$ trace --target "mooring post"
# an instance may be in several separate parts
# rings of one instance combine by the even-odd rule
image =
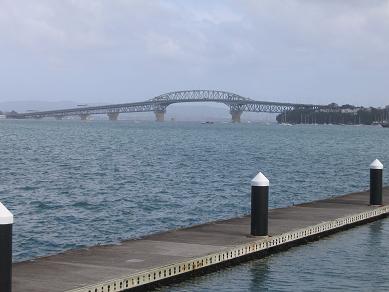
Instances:
[[[0,292],[11,292],[12,288],[11,286],[12,272],[12,233],[13,219],[13,215],[0,201]]]
[[[370,205],[382,205],[383,203],[382,195],[383,181],[383,164],[377,159],[371,163],[370,168]]]
[[[256,236],[268,236],[268,207],[269,185],[269,180],[260,172],[252,179],[251,184],[251,235]]]

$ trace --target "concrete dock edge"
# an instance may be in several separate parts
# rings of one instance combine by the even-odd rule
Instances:
[[[133,291],[150,289],[156,286],[180,281],[191,276],[214,271],[220,268],[256,258],[260,258],[269,254],[308,242],[315,240],[333,233],[385,217],[389,215],[389,206],[382,206],[371,210],[343,217],[304,228],[294,230],[270,237],[253,237],[253,241],[240,245],[238,245],[199,257],[195,257],[191,260],[179,262],[168,265],[145,270],[139,273],[129,275],[126,277],[118,278],[80,288],[69,290],[66,292],[100,292],[123,291]]]

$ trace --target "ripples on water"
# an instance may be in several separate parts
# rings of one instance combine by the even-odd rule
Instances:
[[[259,171],[263,171],[271,181],[270,207],[278,207],[368,188],[369,180],[368,164],[376,157],[389,166],[389,130],[377,127],[307,126],[284,127],[276,125],[246,124],[223,124],[203,125],[195,123],[136,123],[126,122],[26,121],[1,121],[0,200],[15,214],[14,239],[14,259],[20,261],[69,249],[103,243],[112,243],[167,229],[191,225],[217,219],[235,217],[249,212],[250,180]],[[388,182],[388,171],[384,177]]]

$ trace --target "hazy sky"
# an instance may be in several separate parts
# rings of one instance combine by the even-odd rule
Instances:
[[[0,0],[0,101],[23,100],[68,100],[93,103],[121,102],[141,100],[170,91],[185,89],[218,89],[230,91],[255,99],[297,102],[326,103],[332,102],[368,105],[380,105],[389,104],[389,1],[362,0],[326,1],[312,0],[242,0],[238,1],[196,0],[165,1],[125,0]]]

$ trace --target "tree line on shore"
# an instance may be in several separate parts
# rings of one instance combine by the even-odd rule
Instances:
[[[18,113],[15,111],[8,112],[2,111],[0,109],[0,115],[16,114]]]
[[[347,124],[351,125],[358,124],[370,125],[376,123],[382,123],[389,120],[389,106],[382,108],[377,108],[371,107],[367,108],[363,107],[357,107],[350,105],[339,106],[335,104],[331,104],[327,107],[318,109],[296,108],[296,109],[279,114],[276,118],[278,123],[303,124]]]

